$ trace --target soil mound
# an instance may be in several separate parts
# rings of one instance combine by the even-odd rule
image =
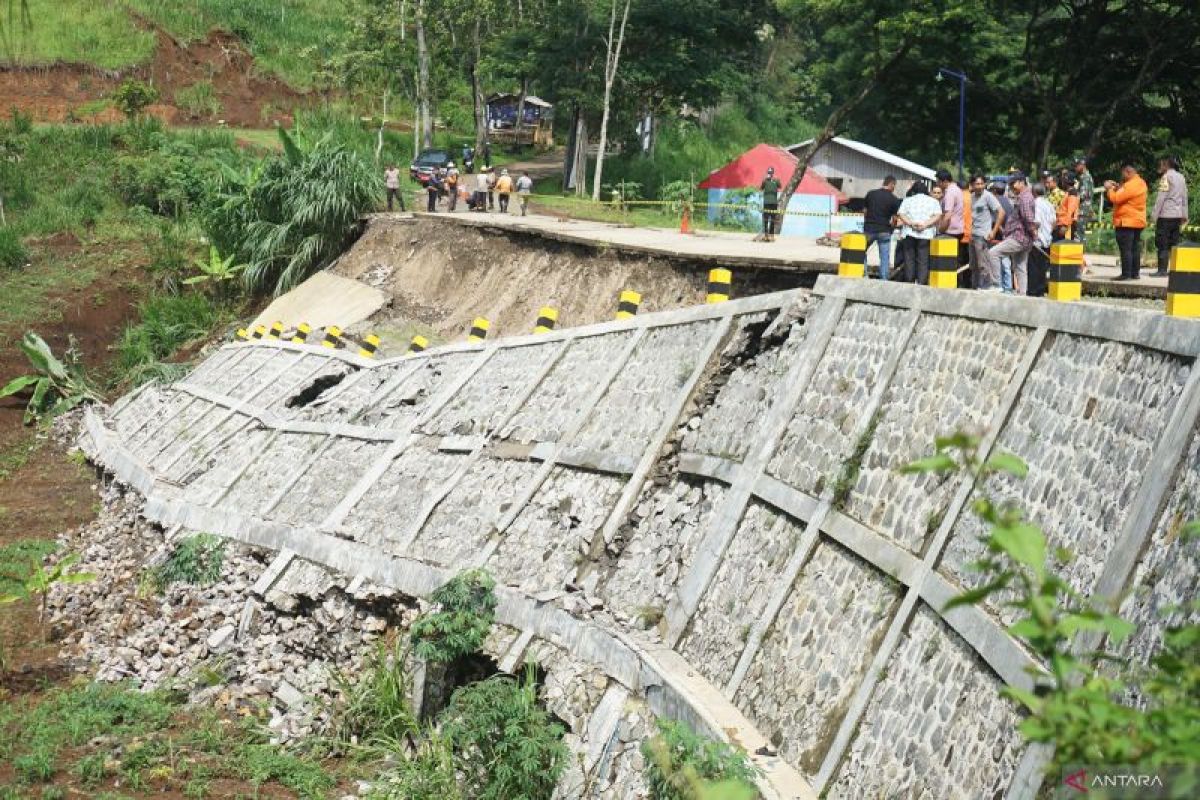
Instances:
[[[288,112],[305,97],[277,78],[256,71],[253,57],[237,37],[214,29],[205,40],[185,45],[142,19],[139,23],[154,29],[158,43],[151,63],[114,72],[80,64],[58,64],[36,67],[0,67],[0,109],[16,108],[42,122],[86,121],[98,123],[120,121],[121,113],[112,107],[97,108],[97,102],[108,98],[124,78],[134,76],[153,84],[161,93],[161,101],[147,110],[167,123],[212,122],[222,118],[231,126],[252,127],[291,122]],[[178,104],[177,92],[207,81],[221,107],[216,114],[193,114]]]

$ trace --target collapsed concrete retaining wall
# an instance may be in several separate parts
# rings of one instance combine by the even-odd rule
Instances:
[[[176,384],[144,388],[88,421],[87,445],[100,461],[147,496],[146,514],[166,525],[210,531],[280,551],[259,588],[264,592],[309,562],[422,597],[461,568],[485,565],[503,585],[498,620],[510,630],[501,665],[537,655],[560,690],[557,701],[580,759],[563,796],[637,796],[639,765],[636,743],[651,715],[679,717],[755,752],[766,796],[1027,797],[1034,793],[1047,754],[1021,740],[1018,708],[998,694],[1005,684],[1029,687],[1036,660],[1005,632],[1006,611],[990,606],[942,611],[946,601],[978,578],[964,567],[980,553],[969,480],[900,475],[895,468],[930,451],[934,436],[961,429],[979,434],[983,448],[1013,451],[1031,466],[1026,481],[996,480],[987,490],[1029,508],[1054,543],[1076,553],[1067,575],[1078,590],[1125,597],[1124,613],[1143,624],[1130,653],[1143,661],[1158,647],[1167,620],[1157,611],[1196,594],[1195,548],[1176,535],[1180,522],[1197,516],[1200,325],[1144,312],[822,277],[816,287],[475,346],[461,345],[376,363],[346,353],[270,341],[227,345]],[[630,698],[643,699],[649,708],[630,717]]]

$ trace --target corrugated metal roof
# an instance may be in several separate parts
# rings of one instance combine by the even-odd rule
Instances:
[[[546,108],[552,108],[554,105],[534,95],[526,95],[525,100],[526,104]],[[490,97],[486,102],[490,104],[498,100],[509,99],[518,100],[520,95],[512,93],[499,93]]]
[[[835,136],[832,142],[876,159],[893,165],[930,180],[934,179],[936,171],[895,155],[876,147],[857,141]],[[814,139],[809,139],[787,147],[788,152],[793,152],[810,144]]]

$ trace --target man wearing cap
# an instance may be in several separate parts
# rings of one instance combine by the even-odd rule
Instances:
[[[1079,209],[1074,228],[1074,238],[1079,242],[1085,241],[1086,226],[1092,221],[1093,203],[1095,187],[1093,178],[1088,169],[1085,156],[1078,156],[1074,162],[1074,170],[1076,177],[1079,199]]]
[[[1188,193],[1185,179],[1178,169],[1178,161],[1172,156],[1162,156],[1157,163],[1160,176],[1152,216],[1155,226],[1155,241],[1157,253],[1157,276],[1167,276],[1171,250],[1180,243],[1182,228],[1187,225],[1188,203]]]
[[[766,176],[759,187],[762,193],[762,220],[764,241],[773,241],[776,231],[779,227],[778,205],[779,193],[782,187],[780,182],[775,176],[774,167],[767,167]]]
[[[1106,195],[1113,208],[1113,225],[1115,229],[1115,236],[1120,254],[1121,274],[1114,280],[1136,280],[1140,278],[1141,236],[1146,224],[1146,206],[1148,187],[1132,164],[1127,163],[1122,166],[1122,181],[1119,185],[1113,180],[1105,180]]]
[[[991,274],[1000,274],[1002,267],[1001,259],[1006,256],[1011,259],[1013,290],[1017,295],[1026,295],[1028,288],[1027,264],[1030,249],[1037,234],[1037,226],[1034,199],[1029,189],[1027,178],[1019,172],[1009,176],[1008,184],[1013,194],[1011,202],[1012,213],[1006,215],[1003,229],[1004,239],[989,249],[988,256],[992,263]]]

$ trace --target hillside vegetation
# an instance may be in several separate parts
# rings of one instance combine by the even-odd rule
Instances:
[[[154,55],[155,34],[147,22],[157,25],[183,43],[204,39],[214,28],[237,36],[255,56],[258,68],[278,76],[297,89],[313,86],[313,61],[329,56],[330,43],[338,40],[345,28],[346,11],[341,3],[318,0],[131,0],[95,3],[84,0],[0,0],[0,28],[4,60],[10,64],[38,66],[60,63],[88,64],[104,69],[118,69],[142,65]]]

